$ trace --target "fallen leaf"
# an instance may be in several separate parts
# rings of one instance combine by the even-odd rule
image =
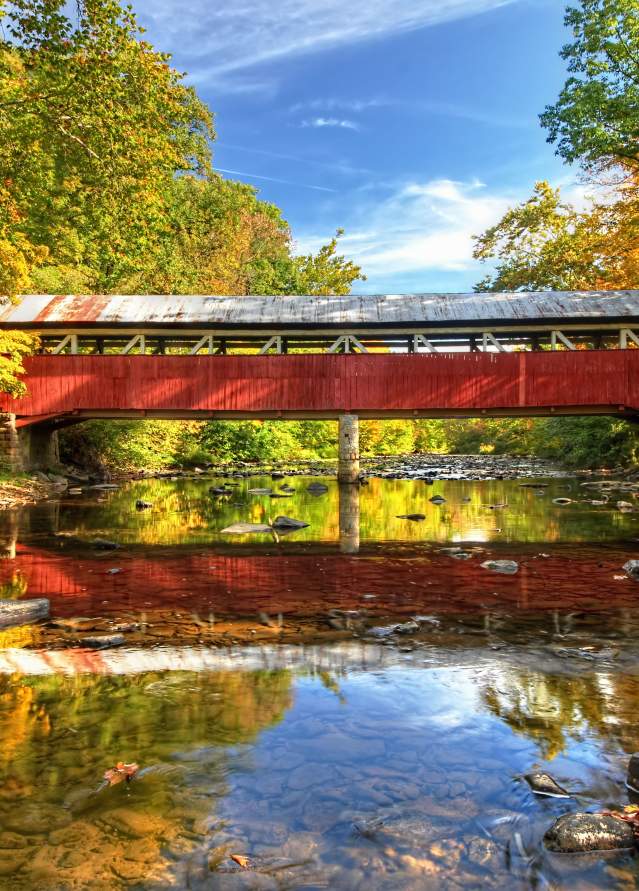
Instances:
[[[136,763],[127,763],[120,761],[114,767],[104,772],[104,779],[108,781],[109,785],[114,785],[125,780],[128,782],[136,775],[139,770],[139,765]]]
[[[250,864],[250,860],[247,856],[239,854],[230,854],[230,859],[236,863],[243,869],[248,869]]]

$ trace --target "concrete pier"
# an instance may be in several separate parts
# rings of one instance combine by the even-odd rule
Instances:
[[[351,414],[344,414],[339,417],[338,483],[350,484],[357,483],[359,475],[359,420],[357,415]]]
[[[0,413],[0,468],[5,472],[16,474],[36,470],[46,471],[54,469],[60,464],[58,437],[57,431],[49,424],[36,424],[16,429],[16,415],[9,413]]]

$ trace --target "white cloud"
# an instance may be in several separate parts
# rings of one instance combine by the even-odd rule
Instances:
[[[237,0],[233,3],[217,4],[204,0],[193,0],[186,16],[177,0],[146,0],[140,17],[154,35],[162,35],[164,45],[174,46],[198,82],[241,71],[269,60],[308,53],[434,25],[480,13],[513,3],[518,0],[348,0],[321,0]],[[244,89],[252,82],[244,80]]]
[[[324,128],[334,128],[356,130],[360,129],[359,124],[349,119],[330,118],[320,117],[313,118],[302,121],[300,125],[301,127]]]
[[[479,264],[472,259],[473,237],[495,223],[520,196],[492,193],[479,181],[462,183],[448,179],[436,179],[424,182],[413,182],[400,186],[384,200],[373,202],[370,196],[360,203],[350,221],[346,221],[346,235],[340,240],[340,251],[361,265],[370,280],[366,290],[375,290],[375,281],[387,283],[392,279],[432,279],[434,273],[467,273],[468,287],[481,276]],[[296,248],[301,254],[316,250],[326,239],[324,234],[320,237],[311,236],[299,239]]]

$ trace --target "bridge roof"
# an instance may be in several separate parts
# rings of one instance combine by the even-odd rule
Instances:
[[[527,323],[597,321],[605,322],[639,320],[639,290],[622,291],[481,293],[348,296],[263,296],[90,295],[30,295],[23,297],[18,305],[7,305],[0,310],[0,328],[32,328],[39,329],[73,327],[137,328],[156,327],[253,329],[262,328],[391,328],[403,326],[461,326],[468,324],[486,323],[523,325]]]

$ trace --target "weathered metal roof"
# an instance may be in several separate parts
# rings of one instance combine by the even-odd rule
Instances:
[[[605,321],[639,319],[639,290],[622,291],[441,294],[386,295],[364,296],[185,296],[163,295],[152,296],[122,295],[63,296],[31,295],[23,297],[18,305],[7,305],[0,310],[0,328],[9,328],[112,327],[132,328],[151,327],[271,328],[339,328],[459,325],[482,322],[523,324],[529,322],[572,320]]]

